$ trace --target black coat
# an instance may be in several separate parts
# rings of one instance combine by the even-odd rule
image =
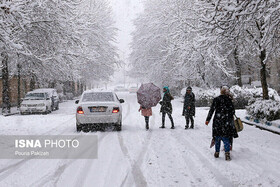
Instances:
[[[191,92],[189,95],[187,92],[184,98],[183,114],[185,116],[189,115],[191,116],[195,116],[195,97],[194,93]],[[190,106],[190,110],[189,108]]]
[[[168,93],[165,93],[163,98],[161,102],[160,101],[161,107],[160,112],[165,113],[172,114],[172,107],[171,100],[175,99],[170,95],[172,94]]]
[[[212,135],[213,137],[217,136],[226,137],[232,137],[236,136],[236,132],[235,127],[233,122],[234,120],[235,109],[231,99],[228,96],[224,95],[220,95],[214,99],[207,117],[206,121],[210,121],[214,112],[215,112],[213,123],[212,131]]]

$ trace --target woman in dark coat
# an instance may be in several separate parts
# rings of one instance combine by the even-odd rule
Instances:
[[[160,102],[161,106],[160,112],[162,112],[162,126],[159,128],[165,128],[165,118],[166,114],[168,115],[171,122],[171,129],[172,129],[176,128],[174,127],[174,123],[171,113],[172,115],[172,107],[171,100],[175,99],[171,96],[171,95],[168,87],[164,87],[163,89],[164,95],[162,101]]]
[[[186,124],[185,129],[188,129],[189,127],[189,119],[191,122],[191,126],[190,128],[194,129],[194,121],[193,116],[195,116],[195,96],[193,92],[192,93],[192,88],[190,87],[188,87],[186,91],[186,93],[184,99],[183,114],[181,115],[185,116],[186,120]]]
[[[233,106],[232,100],[225,94],[227,93],[229,89],[226,85],[221,88],[221,95],[215,98],[214,99],[208,114],[205,124],[208,125],[215,111],[215,113],[213,122],[212,133],[213,138],[214,136],[215,142],[215,147],[216,151],[214,155],[217,159],[219,156],[221,140],[223,141],[225,149],[225,158],[226,160],[230,160],[230,139],[233,135],[233,117],[235,113],[234,104]]]

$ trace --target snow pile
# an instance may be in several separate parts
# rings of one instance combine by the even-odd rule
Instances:
[[[230,90],[234,97],[235,98],[240,98],[238,97],[245,98],[249,98],[247,99],[256,98],[262,98],[263,94],[262,93],[262,88],[247,88],[241,87],[237,85],[235,85],[231,87]],[[276,90],[270,88],[268,89],[269,93],[268,92],[269,96],[270,99],[280,101],[280,98]]]
[[[251,100],[250,100],[249,104],[246,108],[248,114],[259,119],[265,119],[269,121],[280,119],[280,102],[275,100],[269,99],[271,100],[253,99]]]
[[[249,104],[249,100],[253,99],[254,98],[262,98],[262,88],[249,88],[241,87],[237,85],[233,85],[235,86],[230,87],[230,91],[233,95],[235,108],[238,109],[243,109]],[[220,95],[220,88],[209,89],[205,89],[197,87],[193,87],[193,93],[195,94],[196,100],[196,105],[197,107],[201,107],[210,106],[214,98]],[[280,98],[276,90],[269,88],[269,98],[272,100],[279,101],[280,103]],[[183,88],[181,92],[182,96],[184,96],[186,92],[186,88]]]

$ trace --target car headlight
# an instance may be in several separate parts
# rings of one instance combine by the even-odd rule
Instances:
[[[43,103],[39,104],[37,104],[38,107],[42,107],[46,105]]]

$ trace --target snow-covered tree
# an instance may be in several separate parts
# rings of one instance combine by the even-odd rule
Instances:
[[[193,0],[186,1],[184,0],[173,0],[167,1],[154,0],[146,2],[144,11],[135,21],[136,29],[133,35],[132,50],[130,58],[132,66],[131,74],[134,76],[137,75],[144,80],[149,81],[153,81],[162,84],[178,87],[188,84],[204,86],[209,86],[219,84],[215,78],[215,76],[224,77],[228,79],[223,71],[217,68],[218,64],[214,63],[216,56],[215,58],[208,56],[208,49],[202,46],[199,35],[201,31],[199,31],[199,16],[195,9]]]
[[[8,63],[9,71],[16,72],[17,67],[20,73],[28,77],[31,88],[35,88],[35,82],[41,86],[48,86],[56,82],[60,82],[73,81],[85,84],[93,81],[108,80],[113,73],[114,67],[118,59],[115,46],[114,45],[116,33],[110,7],[108,1],[98,0],[78,0],[66,1],[56,0],[50,1],[34,0],[28,1],[10,0],[2,0],[0,3],[0,49],[4,60]],[[6,89],[2,89],[8,91],[8,84]]]
[[[29,23],[28,22],[27,12],[26,12],[28,1],[14,0],[13,1],[9,0],[1,0],[0,3],[0,51],[2,58],[1,70],[2,72],[2,99],[3,105],[2,109],[5,111],[10,112],[9,86],[9,72],[8,65],[9,57],[15,53],[15,52],[23,49],[22,42],[21,38],[17,36],[24,30],[24,26]]]
[[[236,53],[241,39],[243,44],[246,42],[247,46],[243,48],[243,52],[245,51],[253,56],[258,56],[260,69],[260,74],[263,91],[263,98],[268,100],[268,87],[266,78],[267,70],[267,63],[268,61],[279,47],[279,38],[275,37],[280,28],[280,22],[279,18],[280,14],[280,1],[268,1],[264,0],[250,1],[245,1],[237,0],[233,1],[227,0],[209,0],[196,1],[200,6],[200,11],[203,12],[204,17],[202,20],[206,25],[207,30],[211,30],[211,36],[221,37],[225,37],[236,42],[234,49]],[[212,38],[207,41],[213,40]]]

